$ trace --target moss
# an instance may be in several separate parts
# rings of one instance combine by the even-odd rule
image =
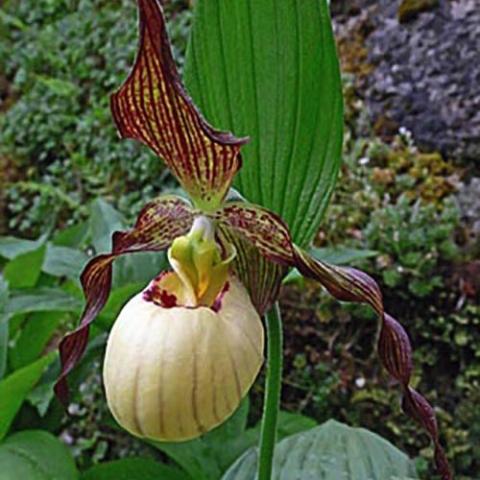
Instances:
[[[409,21],[415,18],[419,14],[437,7],[439,3],[438,0],[403,0],[399,7],[398,12],[398,18],[401,24]]]

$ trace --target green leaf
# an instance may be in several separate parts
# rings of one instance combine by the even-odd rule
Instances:
[[[197,0],[196,14],[185,66],[185,81],[190,93],[209,121],[216,127],[229,130],[238,136],[249,135],[252,141],[242,149],[243,166],[237,178],[236,186],[249,201],[262,205],[281,215],[290,226],[296,243],[304,247],[315,235],[335,184],[340,162],[343,122],[341,80],[328,6],[325,0],[287,0],[280,2],[276,0]]]
[[[0,256],[15,261],[6,265],[7,273],[11,268],[12,272],[6,274],[11,276],[17,274],[21,279],[27,273],[31,276],[34,272],[39,276],[38,265],[38,257],[47,237],[44,236],[35,241],[22,239],[14,237],[0,237]],[[48,242],[41,267],[44,272],[54,276],[61,276],[74,277],[79,275],[83,267],[88,260],[88,256],[80,250],[62,245],[55,245]],[[76,228],[75,232],[70,230],[54,241],[76,243],[74,238],[70,238],[70,235],[80,235]],[[20,284],[15,285],[11,284],[12,287],[20,287]],[[85,226],[81,225],[83,231]],[[31,284],[24,286],[34,286]]]
[[[0,480],[77,480],[78,474],[74,462],[66,446],[52,435],[44,431],[29,430],[17,433],[6,439],[0,446]]]
[[[192,480],[190,477],[176,468],[158,463],[150,459],[138,458],[128,458],[94,466],[81,475],[81,480]]]
[[[35,240],[31,240],[23,239],[11,236],[6,236],[0,237],[0,257],[4,257],[11,260],[20,255],[37,250],[44,244],[46,239],[46,235],[44,235]]]
[[[49,244],[46,253],[42,268],[44,272],[54,276],[62,276],[71,278],[75,278],[79,277],[82,270],[89,258],[85,253],[77,249]]]
[[[113,279],[112,283],[114,287],[119,287],[136,282],[142,282],[146,283],[156,276],[167,267],[166,257],[163,252],[138,252],[131,255],[126,255],[120,258],[114,263],[113,270]],[[121,214],[112,206],[101,198],[98,198],[92,203],[91,208],[90,225],[93,245],[97,253],[110,251],[112,234],[116,231],[125,230],[125,223]]]
[[[34,388],[28,395],[26,399],[31,405],[37,409],[38,413],[42,418],[46,413],[54,397],[54,390],[55,380],[52,381],[46,381],[41,383]]]
[[[272,478],[280,480],[296,479],[301,480],[363,480],[367,479],[378,480],[412,480],[418,478],[414,464],[406,455],[384,439],[370,431],[360,428],[353,428],[335,421],[331,420],[322,425],[305,432],[286,438],[278,444],[275,453]],[[257,466],[257,449],[253,448],[246,452],[228,471],[223,477],[223,480],[254,480]]]
[[[284,411],[280,411],[278,416],[277,433],[277,442],[291,435],[311,429],[317,425],[316,421],[308,417],[296,413],[292,413]],[[261,421],[259,421],[255,427],[247,429],[243,434],[238,435],[236,439],[232,439],[229,443],[229,450],[238,454],[235,458],[237,458],[243,452],[244,452],[251,447],[257,446],[260,440],[261,426]],[[231,458],[227,466],[230,466],[232,462]]]
[[[8,347],[9,333],[9,327],[7,322],[8,316],[5,312],[5,309],[7,302],[9,294],[8,284],[4,279],[2,274],[0,272],[0,381],[5,374],[6,370],[7,362]]]
[[[32,388],[38,382],[46,368],[55,358],[55,354],[52,353],[15,372],[0,382],[0,440],[5,436],[17,412],[21,406],[25,398]],[[0,473],[0,479],[2,478]]]
[[[7,263],[3,271],[4,278],[8,281],[10,288],[22,288],[35,286],[41,273],[41,270],[45,255],[46,247],[43,245],[35,250],[20,254]]]
[[[311,429],[317,426],[317,422],[311,418],[305,416],[297,413],[293,413],[284,411],[280,411],[278,419],[277,436],[277,441],[292,435],[298,433]],[[259,427],[260,429],[260,422]]]
[[[166,256],[164,252],[137,252],[123,256],[118,259],[113,266],[113,279],[112,283],[114,287],[125,286],[134,283],[140,283],[147,284],[162,271],[169,268]]]
[[[11,367],[16,370],[32,362],[38,358],[56,331],[58,326],[64,317],[64,313],[48,311],[32,313],[19,333],[14,344],[9,353],[9,359]]]
[[[55,94],[59,96],[75,96],[79,91],[77,86],[71,82],[57,78],[54,78],[41,75],[36,75],[36,79],[43,84],[48,88]]]
[[[6,309],[6,314],[15,314],[48,311],[76,312],[82,308],[83,302],[78,298],[58,288],[38,287],[40,288],[13,291],[7,304]]]
[[[111,243],[111,235],[118,230],[122,230],[125,226],[124,220],[121,214],[112,206],[100,197],[91,203],[90,218],[90,226],[93,245],[97,253],[108,252],[110,251]]]
[[[58,246],[61,246],[75,248],[79,248],[87,238],[89,231],[89,222],[84,222],[69,227],[63,230],[56,232],[52,239],[53,243]]]
[[[9,334],[9,330],[8,323],[4,321],[1,321],[2,317],[0,313],[0,380],[4,377],[6,370],[7,362],[8,346]]]
[[[118,316],[123,307],[132,297],[138,293],[145,287],[144,283],[131,283],[112,290],[105,306],[99,314],[96,324],[101,324],[102,328],[109,329]]]

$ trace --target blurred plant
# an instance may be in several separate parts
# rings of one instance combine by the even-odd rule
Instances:
[[[100,194],[116,200],[121,211],[131,217],[145,200],[174,182],[152,154],[133,143],[119,146],[111,119],[108,103],[108,94],[120,81],[132,60],[135,50],[135,4],[129,1],[104,2],[97,0],[67,0],[60,2],[44,0],[40,2],[10,0],[2,6],[3,15],[0,19],[8,29],[0,38],[0,56],[4,61],[4,70],[18,99],[0,119],[0,153],[14,159],[16,166],[22,173],[21,183],[8,184],[5,189],[10,228],[34,236],[40,233],[45,220],[69,225],[85,218],[85,210],[77,207]],[[171,25],[176,57],[182,64],[191,12],[186,1],[168,2],[168,9],[173,12]]]
[[[443,203],[443,211],[438,212],[434,205],[423,205],[419,199],[413,206],[406,196],[401,196],[395,204],[373,212],[371,219],[364,230],[364,238],[368,245],[381,253],[376,262],[382,273],[385,284],[391,288],[406,284],[410,292],[417,296],[422,297],[430,294],[435,289],[443,284],[439,269],[440,262],[452,260],[458,252],[458,248],[454,240],[455,229],[459,222],[459,215],[458,210],[451,200]]]

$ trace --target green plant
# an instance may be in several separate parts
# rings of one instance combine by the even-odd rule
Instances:
[[[21,178],[6,187],[9,215],[9,228],[32,236],[40,234],[45,223],[72,224],[85,219],[87,215],[84,204],[99,195],[117,199],[120,210],[129,216],[136,212],[144,201],[166,186],[174,185],[153,155],[133,143],[119,146],[111,120],[107,96],[119,82],[134,54],[135,44],[135,5],[128,1],[106,2],[91,0],[56,2],[19,2],[12,0],[3,6],[8,33],[0,36],[0,48],[16,54],[4,54],[6,75],[12,79],[11,87],[18,98],[0,119],[0,134],[1,154],[11,157],[14,166]],[[191,11],[182,1],[169,4],[169,10],[176,12],[171,25],[178,60],[182,63]]]
[[[411,480],[418,478],[413,464],[406,455],[392,448],[390,444],[380,437],[364,429],[354,429],[335,421],[331,420],[307,432],[294,435],[280,442],[275,453],[273,474],[275,478],[308,478],[311,472],[315,472],[315,478],[321,480],[344,478],[355,480],[363,480],[367,478],[381,478],[387,480],[394,480],[399,477],[406,480]],[[249,480],[254,478],[256,464],[259,460],[257,452],[253,448],[244,454],[227,472],[222,480]],[[355,462],[351,462],[352,451],[362,450],[362,455]],[[320,451],[321,455],[308,454],[314,449]]]
[[[450,261],[454,258],[458,250],[454,237],[455,229],[459,222],[459,213],[453,202],[445,202],[442,211],[438,211],[435,205],[431,204],[424,205],[418,200],[413,206],[409,199],[404,196],[399,198],[396,204],[375,211],[364,231],[365,239],[368,245],[381,253],[377,263],[381,270],[385,284],[389,287],[394,288],[406,283],[410,292],[419,297],[424,297],[443,284],[439,269],[441,262]]]

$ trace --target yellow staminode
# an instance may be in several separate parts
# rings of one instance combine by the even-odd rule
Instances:
[[[233,246],[229,246],[229,250],[223,260],[215,240],[213,225],[209,219],[204,216],[197,216],[188,235],[176,238],[168,252],[168,257],[172,267],[182,282],[188,300],[188,306],[211,305],[227,280],[230,265],[236,254]]]

